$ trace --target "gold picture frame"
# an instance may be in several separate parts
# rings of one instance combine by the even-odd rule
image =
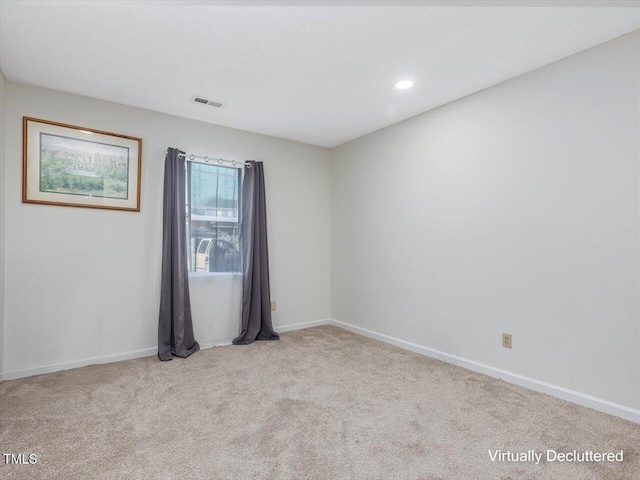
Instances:
[[[140,138],[25,116],[23,120],[23,203],[41,204],[140,212],[142,142]]]

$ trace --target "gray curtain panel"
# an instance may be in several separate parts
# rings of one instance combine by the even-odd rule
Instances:
[[[269,269],[268,256],[267,229],[263,163],[251,161],[249,168],[245,167],[240,201],[241,209],[241,216],[240,233],[243,269],[243,298],[241,332],[239,336],[233,340],[233,344],[249,344],[256,340],[277,340],[280,336],[273,330],[270,306]]]
[[[186,173],[185,160],[177,155],[183,152],[169,147],[165,160],[163,230],[161,295],[158,331],[158,356],[162,361],[172,360],[172,356],[187,357],[201,348],[194,338],[191,313],[188,277],[186,220],[185,216],[186,202],[185,188],[186,184]]]

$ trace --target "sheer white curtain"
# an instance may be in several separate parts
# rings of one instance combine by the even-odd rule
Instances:
[[[242,306],[242,273],[221,273],[199,274],[191,274],[189,279],[193,325],[195,335],[202,347],[230,343],[237,335]]]

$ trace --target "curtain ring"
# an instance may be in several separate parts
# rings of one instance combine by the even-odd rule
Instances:
[[[190,160],[192,160],[193,161],[195,157],[194,154],[191,154],[190,156]]]
[[[204,159],[207,164],[209,161],[208,156],[205,156]]]
[[[232,160],[232,164],[235,168],[236,164],[236,161],[234,160]]]
[[[222,165],[223,164],[223,160],[222,159],[218,159],[218,164]]]
[[[246,163],[248,164],[245,164],[246,169],[247,168],[251,168],[251,164],[250,163]]]

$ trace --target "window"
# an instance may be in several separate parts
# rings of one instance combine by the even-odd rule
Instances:
[[[240,272],[239,234],[239,205],[240,169],[230,168],[192,162],[188,162],[187,175],[187,233],[189,237],[189,271],[194,272]]]

